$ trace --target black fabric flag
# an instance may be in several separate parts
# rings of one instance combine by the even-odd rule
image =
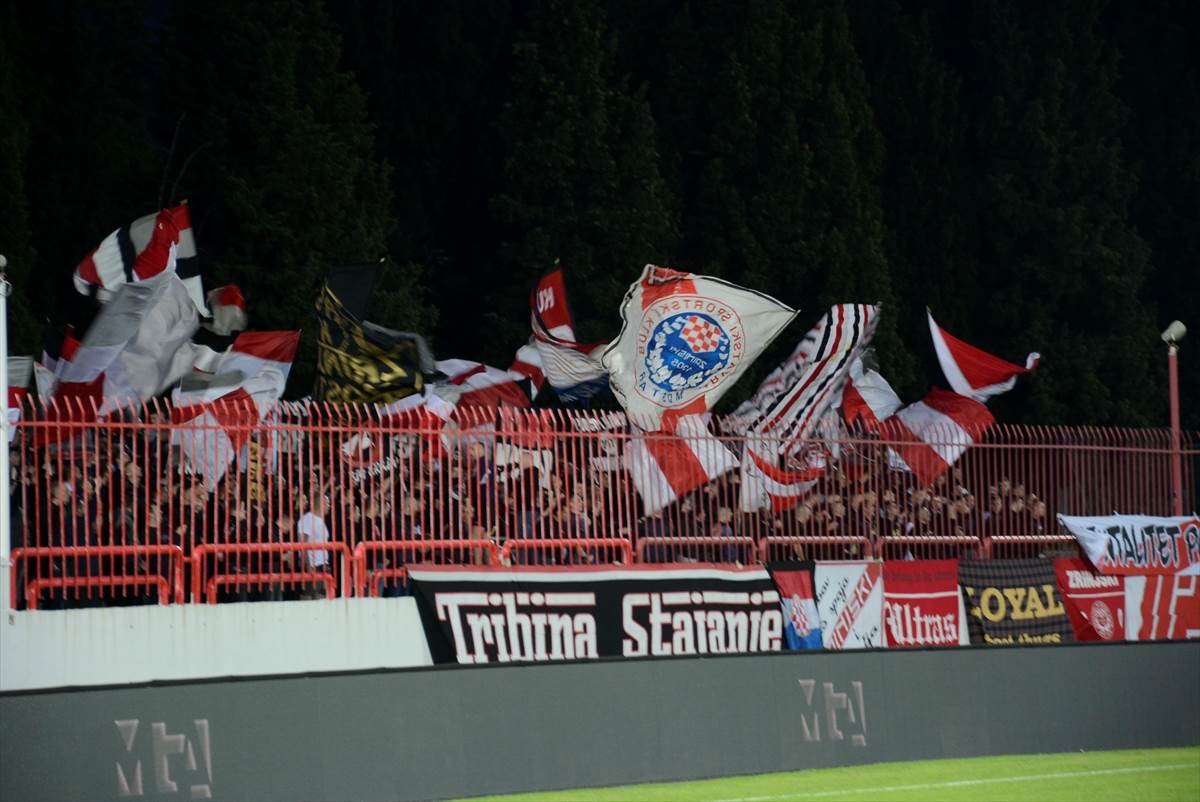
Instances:
[[[317,376],[314,388],[314,399],[336,402],[390,402],[421,391],[424,385],[423,371],[433,371],[433,359],[424,338],[416,334],[396,331],[361,320],[349,312],[327,284],[323,289],[316,305],[319,325]]]

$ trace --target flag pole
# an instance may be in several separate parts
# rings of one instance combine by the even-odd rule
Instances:
[[[0,398],[5,408],[5,418],[0,426],[0,572],[7,578],[10,554],[11,529],[10,508],[10,466],[8,409],[9,399],[7,316],[7,301],[11,291],[11,285],[8,281],[5,272],[8,260],[0,253]],[[8,604],[8,593],[0,593],[0,610],[6,609]]]

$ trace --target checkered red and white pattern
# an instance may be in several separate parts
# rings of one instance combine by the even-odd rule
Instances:
[[[690,316],[687,321],[681,333],[682,338],[687,342],[691,350],[695,353],[705,353],[715,350],[720,343],[722,336],[721,329],[700,316]]]

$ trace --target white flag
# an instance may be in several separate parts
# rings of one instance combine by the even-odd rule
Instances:
[[[680,415],[707,413],[764,349],[796,315],[796,311],[769,296],[714,278],[647,265],[638,281],[631,286],[622,305],[623,326],[619,337],[604,350],[601,361],[609,375],[611,388],[634,424],[648,431],[671,430]]]

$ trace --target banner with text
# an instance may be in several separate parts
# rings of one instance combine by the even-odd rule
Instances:
[[[884,625],[888,647],[934,646],[953,646],[969,643],[958,583],[958,560],[897,560],[884,562],[883,570]]]
[[[825,648],[833,650],[880,647],[884,645],[882,633],[883,611],[883,565],[876,561],[852,561],[848,562],[817,562],[815,570],[817,602]]]
[[[695,565],[685,567],[539,568],[466,568],[450,566],[413,567],[409,574],[434,663],[474,663],[575,660],[599,658],[777,652],[783,648],[784,636],[779,596],[767,570]]]
[[[1098,574],[1087,561],[1079,559],[1059,559],[1054,562],[1059,588],[1077,641],[1119,641],[1125,639],[1125,600],[1124,577]]]
[[[1007,645],[1011,644],[1072,642],[1073,638],[1072,628],[1058,590],[1053,563],[1047,560],[1029,559],[993,559],[989,560],[962,560],[959,564],[959,579],[968,616],[968,624],[971,644]]]
[[[1093,517],[1058,515],[1059,522],[1078,540],[1086,554],[1100,573],[1132,575],[1175,574],[1200,564],[1200,519],[1195,516],[1177,517],[1158,517],[1135,515],[1120,515]]]

